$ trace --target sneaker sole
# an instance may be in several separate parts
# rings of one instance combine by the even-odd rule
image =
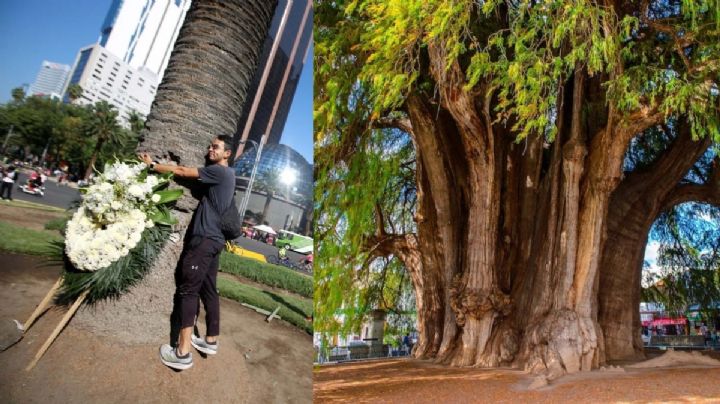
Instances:
[[[171,368],[179,370],[184,370],[190,368],[194,364],[190,363],[186,364],[174,362],[170,362],[161,357],[161,360],[163,364]]]
[[[208,355],[213,355],[217,354],[217,350],[214,350],[207,348],[201,346],[196,344],[192,341],[191,340],[191,345],[197,350]]]

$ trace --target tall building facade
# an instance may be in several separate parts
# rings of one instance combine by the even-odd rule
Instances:
[[[34,83],[29,88],[28,95],[48,96],[54,98],[62,98],[62,93],[70,71],[70,65],[55,63],[47,61],[43,61]]]
[[[72,102],[88,104],[104,100],[118,108],[121,124],[127,125],[129,114],[134,111],[144,116],[148,114],[166,67],[176,39],[190,5],[190,0],[113,0],[107,15],[102,25],[97,43],[81,49],[77,55],[73,69],[64,91],[71,85],[78,84],[83,90],[83,96]],[[65,93],[65,99],[69,102],[69,95]]]
[[[153,72],[143,68],[134,69],[99,44],[81,49],[75,62],[75,68],[68,84],[78,84],[83,88],[82,96],[74,102],[81,104],[93,104],[98,101],[106,101],[118,108],[121,124],[127,124],[130,112],[134,111],[146,116],[149,112],[157,90],[157,77]]]
[[[113,0],[102,27],[98,43],[133,68],[144,68],[157,75],[159,84],[162,77],[178,34],[190,4],[190,0]]]
[[[235,139],[243,141],[250,139],[260,143],[263,134],[268,133],[267,144],[275,144],[279,143],[301,73],[305,62],[312,38],[313,13],[311,0],[279,0],[253,80],[248,90],[248,97],[243,109]],[[242,143],[238,148],[236,158],[245,151]]]

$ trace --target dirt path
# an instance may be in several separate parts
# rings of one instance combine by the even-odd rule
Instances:
[[[176,373],[159,362],[157,351],[165,336],[146,344],[129,346],[111,338],[100,337],[71,323],[62,333],[33,371],[25,372],[24,368],[58,322],[65,310],[58,308],[49,310],[29,331],[23,340],[0,354],[0,403],[43,403],[88,402],[118,403],[135,402],[152,403],[183,402],[307,403],[311,401],[312,372],[311,367],[312,348],[310,336],[282,322],[266,323],[263,317],[226,298],[220,303],[223,329],[219,354],[215,357],[205,358],[194,352],[194,368]],[[42,258],[0,253],[0,318],[15,318],[24,322],[57,278],[60,268],[42,265]]]
[[[421,361],[402,359],[324,366],[314,371],[314,403],[350,402],[427,403],[544,403],[669,402],[720,403],[720,368],[628,369],[623,373],[594,371],[575,375],[561,379],[546,387],[536,390],[528,390],[531,379],[522,371],[499,369],[447,368]]]

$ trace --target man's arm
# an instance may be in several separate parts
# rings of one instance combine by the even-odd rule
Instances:
[[[155,171],[162,174],[170,172],[178,177],[190,179],[199,179],[199,173],[197,167],[188,167],[157,163],[153,163],[152,159],[147,153],[143,153],[138,155],[138,157]]]

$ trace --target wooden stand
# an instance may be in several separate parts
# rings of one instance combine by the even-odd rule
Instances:
[[[51,289],[36,308],[35,310],[24,324],[22,330],[23,333],[27,332],[27,331],[32,325],[39,316],[45,311],[47,307],[50,303],[53,297],[61,285],[62,285],[63,279],[61,276],[56,282]]]
[[[37,353],[31,363],[24,370],[29,371],[33,369],[37,363],[57,337],[86,298],[89,291],[87,289],[79,296],[61,320],[52,333]]]

